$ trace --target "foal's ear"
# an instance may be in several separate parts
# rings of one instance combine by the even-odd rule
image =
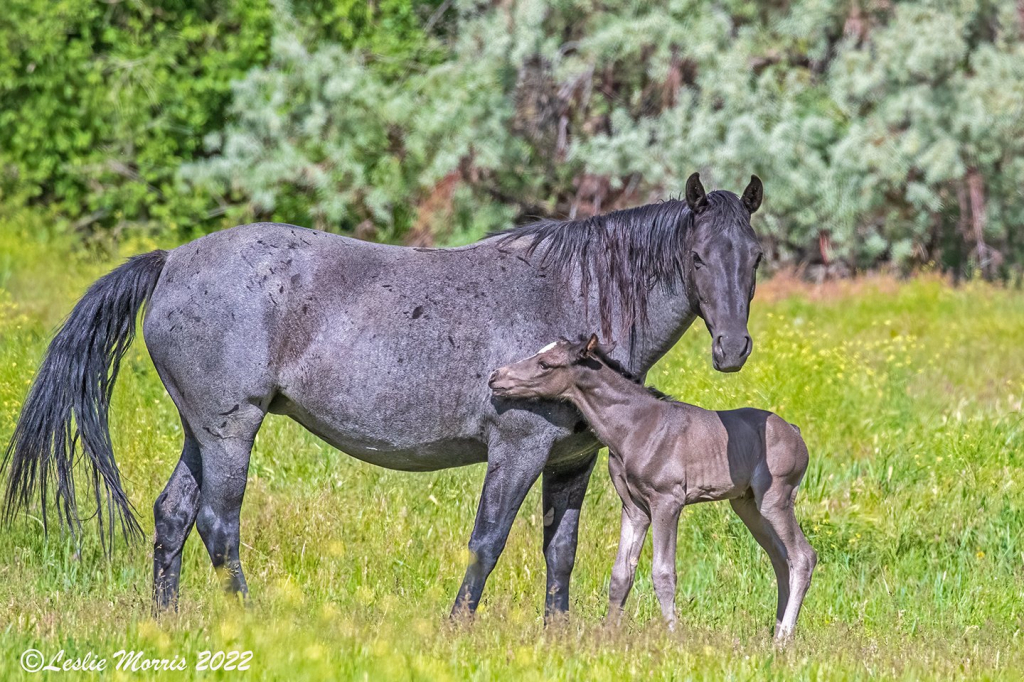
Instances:
[[[762,182],[758,176],[752,175],[749,183],[742,195],[741,201],[751,214],[755,213],[761,205],[763,198],[763,186]]]
[[[592,334],[584,346],[580,349],[579,356],[581,360],[600,354],[606,356],[610,354],[616,347],[614,342],[601,343],[596,334]]]
[[[598,347],[599,341],[596,334],[591,334],[588,340],[584,343],[577,347],[576,361],[583,361],[593,356],[593,351]]]
[[[695,172],[687,179],[685,190],[685,199],[691,211],[695,214],[702,212],[707,207],[708,203],[706,192],[699,178],[699,173]]]

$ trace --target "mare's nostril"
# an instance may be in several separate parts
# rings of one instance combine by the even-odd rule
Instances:
[[[724,354],[723,335],[720,334],[715,337],[714,350],[720,354]]]
[[[743,357],[747,357],[752,351],[752,340],[749,335],[745,335],[745,343],[744,350],[742,354]]]

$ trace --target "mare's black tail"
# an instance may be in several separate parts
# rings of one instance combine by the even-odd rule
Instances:
[[[28,507],[37,485],[41,496],[43,526],[47,526],[47,493],[52,483],[59,524],[78,536],[82,527],[77,508],[73,473],[77,453],[82,453],[89,463],[102,541],[107,549],[111,548],[117,518],[127,542],[143,536],[132,506],[122,488],[109,434],[108,417],[111,395],[122,358],[134,338],[137,314],[154,291],[168,254],[159,250],[134,257],[93,284],[74,308],[50,344],[39,372],[24,404],[11,441],[6,450],[0,471],[9,469],[3,519],[9,523],[22,507]]]

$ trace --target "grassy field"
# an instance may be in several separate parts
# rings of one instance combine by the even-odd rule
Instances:
[[[1024,467],[1021,401],[1024,396],[1024,293],[977,284],[953,288],[934,276],[906,282],[870,279],[814,289],[780,278],[759,290],[751,321],[755,352],[741,374],[725,376],[710,370],[708,337],[699,324],[651,374],[651,382],[685,400],[715,409],[751,405],[772,409],[801,426],[811,451],[811,465],[798,501],[797,516],[821,558],[793,645],[780,652],[769,641],[775,596],[771,565],[726,504],[701,505],[685,512],[679,535],[679,630],[670,634],[661,627],[645,552],[624,625],[616,630],[602,625],[620,509],[601,456],[584,509],[570,621],[545,630],[541,620],[544,587],[539,490],[529,496],[486,591],[480,616],[470,625],[452,626],[445,618],[465,567],[467,543],[483,475],[482,466],[424,475],[397,473],[365,465],[331,449],[286,419],[270,417],[257,439],[242,522],[243,558],[253,595],[250,609],[222,598],[203,546],[194,533],[185,550],[181,612],[156,622],[149,615],[151,549],[145,545],[104,559],[91,526],[80,556],[58,534],[44,540],[37,517],[24,515],[0,535],[0,679],[18,679],[23,650],[110,657],[123,648],[145,651],[146,657],[187,658],[186,673],[114,673],[111,678],[420,679],[800,679],[925,678],[1020,679],[1024,674]],[[6,444],[49,334],[89,282],[114,262],[75,259],[57,242],[7,225],[0,231],[0,442]],[[151,505],[178,459],[181,435],[176,413],[140,343],[132,350],[115,394],[112,435],[128,492],[152,532]],[[253,651],[249,672],[196,672],[200,651]]]

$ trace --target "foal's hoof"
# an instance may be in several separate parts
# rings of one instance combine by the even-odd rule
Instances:
[[[779,648],[783,648],[793,641],[793,630],[788,629],[786,630],[780,630],[776,632],[774,639],[774,645]]]
[[[603,620],[604,627],[611,629],[621,629],[623,617],[621,611],[613,613],[609,612]]]

